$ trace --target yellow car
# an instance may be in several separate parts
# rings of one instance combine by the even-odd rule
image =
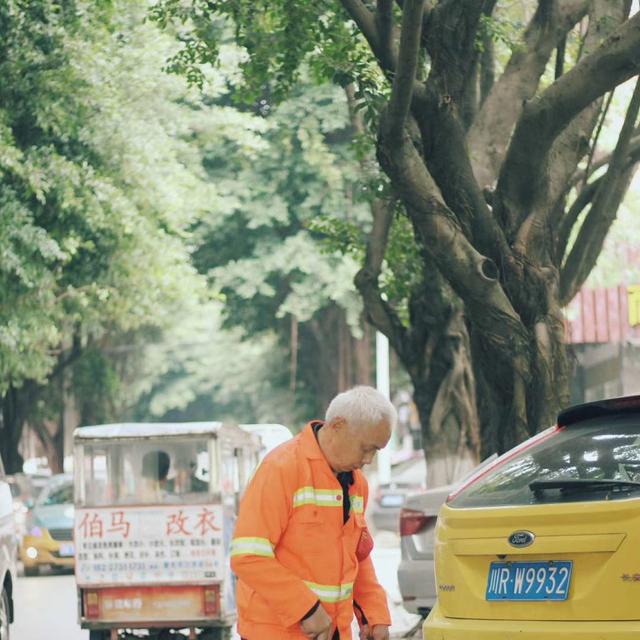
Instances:
[[[75,563],[75,551],[73,539],[74,508],[73,503],[73,481],[71,475],[55,475],[42,490],[29,515],[29,523],[19,546],[19,556],[24,568],[25,575],[30,576],[37,575],[41,566],[49,566],[53,568],[73,568]]]
[[[423,626],[423,640],[638,640],[640,630],[640,395],[580,405],[561,412],[557,426],[540,433],[478,472],[452,494],[440,511],[435,544],[435,566],[438,601]]]

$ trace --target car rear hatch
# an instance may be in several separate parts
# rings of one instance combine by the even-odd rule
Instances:
[[[572,620],[577,621],[640,620],[640,554],[636,553],[640,545],[640,428],[639,397],[634,404],[627,399],[583,406],[561,414],[557,426],[504,456],[454,494],[440,513],[436,536],[436,575],[440,605],[443,615],[453,618],[509,620]]]

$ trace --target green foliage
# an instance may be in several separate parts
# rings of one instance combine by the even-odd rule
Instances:
[[[304,421],[304,407],[300,407],[295,396],[288,388],[288,366],[286,350],[279,346],[273,333],[267,333],[244,341],[241,329],[222,330],[222,304],[210,303],[203,306],[196,305],[183,310],[175,327],[167,331],[160,342],[145,346],[141,360],[142,368],[130,382],[128,396],[137,400],[126,413],[134,420],[229,420],[242,423],[261,422],[277,422],[293,425]]]
[[[94,347],[85,350],[80,358],[73,364],[72,373],[72,386],[74,393],[75,403],[80,414],[82,424],[99,424],[113,421],[116,416],[116,411],[113,400],[121,393],[122,387],[120,378],[113,364],[104,351]]]
[[[0,373],[0,391],[27,378],[43,381],[72,335],[85,340],[111,332],[149,325],[162,326],[185,297],[203,289],[192,267],[183,237],[186,226],[203,204],[197,165],[188,166],[187,150],[177,131],[178,113],[192,110],[173,99],[185,94],[180,81],[163,75],[158,67],[173,43],[167,36],[160,47],[152,27],[142,25],[140,7],[87,3],[60,4],[44,1],[5,5],[1,23],[0,150]]]
[[[404,212],[398,211],[395,216],[392,224],[380,281],[380,288],[385,298],[397,311],[400,318],[407,327],[409,324],[408,304],[411,293],[416,290],[422,281],[423,275],[423,260],[410,222]]]
[[[365,248],[365,239],[362,228],[351,221],[329,216],[321,216],[308,222],[308,227],[311,232],[318,235],[321,241],[321,247],[324,253],[328,254],[339,253],[344,255],[351,254],[359,263],[363,260]]]
[[[481,15],[476,36],[475,46],[476,50],[480,52],[484,51],[484,43],[486,39],[502,44],[511,52],[515,51],[523,46],[520,36],[524,26],[521,20],[517,19],[513,20],[508,18],[497,18],[493,16]]]
[[[218,128],[210,129],[203,122],[198,138],[203,154],[205,167],[225,206],[204,217],[194,228],[194,237],[198,245],[194,255],[199,270],[209,275],[212,283],[225,298],[227,326],[241,325],[249,332],[277,329],[286,314],[293,314],[302,322],[332,301],[346,308],[353,324],[357,326],[360,307],[352,282],[358,265],[353,257],[346,259],[339,253],[324,254],[307,226],[322,217],[335,217],[356,228],[366,224],[369,214],[366,204],[353,201],[359,175],[352,153],[345,94],[337,87],[315,87],[306,85],[265,118],[256,115],[249,118],[250,133],[242,146]]]

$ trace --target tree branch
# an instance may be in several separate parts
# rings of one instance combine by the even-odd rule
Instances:
[[[490,14],[495,1],[465,0],[439,3],[429,16],[427,40],[432,62],[430,75],[425,89],[414,93],[412,113],[420,128],[426,165],[448,207],[455,215],[468,239],[472,241],[479,251],[501,265],[508,261],[511,253],[505,237],[491,213],[473,174],[466,144],[466,133],[459,111],[467,91],[469,80],[474,78],[473,69],[476,57],[475,39],[480,18],[484,12]]]
[[[562,38],[556,49],[556,55],[554,77],[557,81],[557,79],[564,74],[564,68],[566,49],[567,35],[566,37],[566,33]]]
[[[390,203],[376,198],[371,204],[371,208],[373,219],[373,225],[368,238],[364,266],[355,276],[355,284],[362,297],[366,314],[370,323],[387,336],[393,348],[403,359],[406,355],[407,337],[407,331],[396,313],[389,303],[383,299],[379,287],[379,279],[393,217],[394,208]]]
[[[611,162],[612,154],[604,154],[602,155],[594,154],[594,160],[591,164],[588,173],[586,169],[575,173],[570,182],[568,187],[573,187],[581,183],[586,183],[590,177],[594,174],[601,168],[608,165]],[[637,128],[629,145],[629,157],[634,156],[639,149],[640,151],[640,132]]]
[[[554,2],[551,8],[548,0],[541,0],[535,13],[525,32],[523,46],[515,49],[504,72],[496,83],[484,103],[469,132],[468,142],[473,162],[474,172],[481,187],[493,186],[504,158],[512,130],[522,111],[522,104],[534,95],[544,70],[553,50],[565,35],[587,12],[590,0],[567,0],[560,4]]]
[[[358,290],[362,296],[365,312],[370,323],[387,336],[392,347],[400,357],[405,357],[407,349],[407,331],[395,311],[382,297],[379,287],[379,278],[388,242],[389,233],[393,218],[394,208],[390,202],[375,198],[370,204],[373,224],[367,240],[364,266],[356,275],[354,281]],[[348,85],[345,89],[351,123],[354,130],[360,135],[364,134],[365,127],[361,114],[355,108],[355,98],[353,85]],[[362,171],[366,171],[365,163],[362,159],[360,163]]]
[[[566,200],[570,190],[571,177],[575,174],[578,164],[589,150],[594,148],[598,135],[593,135],[594,127],[597,127],[598,116],[602,111],[603,98],[601,96],[583,110],[571,122],[553,143],[549,156],[549,162],[547,174],[548,192],[540,201],[540,210],[547,210],[548,228],[556,228],[566,208]],[[612,3],[608,0],[593,0],[588,17],[589,26],[582,42],[582,54],[588,55],[596,51],[603,41],[628,19],[628,6],[625,6],[626,2]]]
[[[481,16],[491,14],[497,0],[446,0],[439,3],[429,15],[425,27],[425,37],[426,47],[431,59],[430,83],[438,82],[438,90],[442,97],[450,100],[458,105],[462,104],[463,97],[474,75],[473,71],[478,59],[478,53],[476,45],[476,37]]]
[[[606,174],[584,186],[572,204],[568,211],[560,221],[557,235],[555,252],[557,264],[561,264],[565,256],[567,247],[571,233],[582,211],[593,202],[594,198],[603,182]],[[640,161],[640,139],[633,139],[629,145],[628,154],[625,165],[625,171],[629,171],[633,169],[634,165]],[[612,156],[606,156],[607,164],[610,160]],[[595,166],[599,163],[594,163],[594,172]],[[604,163],[599,165],[604,167]]]
[[[389,103],[387,116],[390,136],[400,139],[403,135],[405,125],[410,109],[419,56],[424,5],[424,0],[406,0],[403,13],[399,54],[397,71],[394,77],[391,97]]]
[[[608,169],[598,189],[590,210],[579,232],[575,243],[561,271],[560,288],[560,296],[563,303],[567,303],[573,298],[588,276],[600,253],[607,234],[617,214],[618,209],[633,173],[635,166],[628,167],[626,163],[631,140],[640,108],[640,79],[638,79],[625,118],[621,132]]]
[[[394,60],[398,57],[394,50],[395,41],[394,32],[393,9],[393,0],[377,0],[376,23],[380,41],[380,53],[382,57],[382,62],[385,67],[390,69],[395,67]]]
[[[382,51],[380,36],[377,29],[374,15],[361,0],[341,0],[342,5],[354,21],[369,44],[374,54],[381,63],[384,58]]]
[[[473,242],[480,252],[489,257],[499,266],[509,262],[512,253],[502,230],[489,209],[485,199],[474,177],[465,142],[465,131],[459,118],[454,104],[445,100],[437,91],[436,83],[429,83],[427,90],[415,96],[413,112],[421,131],[425,159],[429,172],[435,181],[449,209],[454,213],[463,231]]]
[[[556,240],[556,260],[558,264],[562,264],[568,242],[572,231],[580,215],[584,209],[592,203],[594,197],[603,181],[603,176],[584,186],[561,221]]]
[[[480,60],[480,105],[482,106],[491,92],[495,83],[495,49],[493,41],[490,37],[485,34],[483,38],[483,48]]]
[[[485,331],[489,338],[508,350],[503,341],[508,342],[511,347],[526,341],[525,332],[520,319],[498,280],[498,272],[495,264],[476,250],[456,223],[456,218],[443,202],[438,189],[417,151],[406,139],[399,144],[386,137],[383,130],[379,139],[378,158],[402,199],[420,237],[421,242],[441,273],[445,273],[450,285],[462,299],[475,323]]]
[[[640,68],[640,12],[629,20],[594,53],[584,58],[581,62],[551,85],[541,96],[533,99],[525,107],[510,144],[506,159],[499,179],[498,190],[506,207],[506,216],[516,216],[506,221],[513,228],[517,220],[517,215],[528,211],[539,192],[547,170],[548,155],[555,140],[572,119],[597,98],[637,73]]]

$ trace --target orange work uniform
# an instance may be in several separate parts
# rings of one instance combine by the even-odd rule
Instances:
[[[370,539],[364,518],[368,494],[367,481],[359,469],[353,472],[353,483],[349,488],[350,514],[346,524],[343,519],[343,490],[321,451],[310,422],[300,434],[271,452],[259,466],[242,499],[231,548],[231,566],[238,579],[237,589],[238,627],[240,635],[248,640],[301,640],[305,638],[299,623],[319,600],[333,622],[331,637],[336,629],[341,640],[350,640],[355,601],[371,626],[391,624],[385,591],[378,582],[366,544]]]

